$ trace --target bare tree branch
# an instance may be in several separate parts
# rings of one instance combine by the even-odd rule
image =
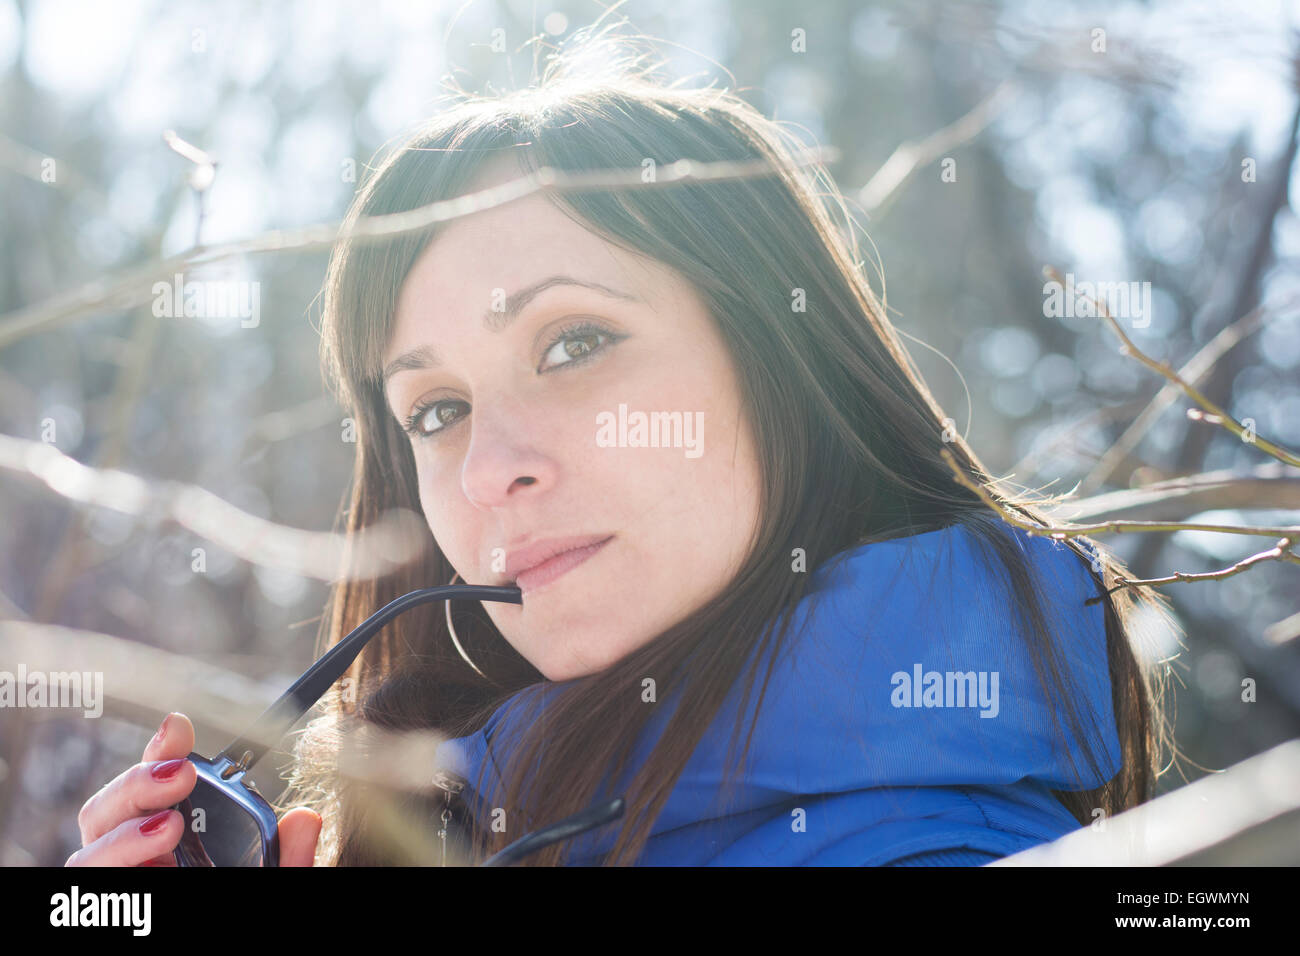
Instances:
[[[1072,441],[1078,433],[1092,426],[1103,424],[1136,412],[1142,401],[1138,399],[1120,404],[1098,407],[1079,419],[1061,428],[1054,435],[1038,448],[1034,448],[1012,466],[1009,473],[1019,475],[1028,472],[1032,474],[1039,466],[1040,462],[1062,446]],[[1071,453],[1079,454],[1071,447]],[[1090,453],[1096,458],[1096,452]]]
[[[1100,299],[1080,294],[1080,298],[1090,301],[1122,342],[1121,353],[1132,357],[1178,386],[1198,405],[1213,418],[1213,423],[1219,425],[1243,440],[1258,447],[1266,453],[1290,465],[1300,467],[1300,457],[1289,451],[1257,435],[1250,437],[1246,435],[1247,429],[1226,412],[1207,398],[1173,370],[1168,361],[1157,361],[1148,356],[1134,344]],[[1043,272],[1065,287],[1065,280],[1054,267],[1048,266]]]
[[[503,184],[399,213],[357,219],[350,227],[335,223],[267,233],[257,237],[193,250],[154,262],[111,279],[93,281],[69,293],[0,317],[0,349],[36,331],[48,330],[74,318],[106,308],[127,309],[152,299],[154,283],[193,268],[240,256],[289,251],[307,252],[328,249],[343,240],[373,241],[417,231],[545,191],[561,192],[633,188],[657,188],[687,181],[713,181],[777,175],[773,165],[765,160],[705,163],[681,159],[658,170],[652,180],[644,180],[644,169],[610,169],[573,173],[546,167]],[[808,150],[794,160],[796,167],[833,161],[839,151],[828,149]]]
[[[0,660],[24,664],[29,671],[67,672],[73,665],[77,671],[104,674],[104,710],[138,718],[145,723],[156,723],[156,714],[184,706],[187,715],[232,736],[240,734],[278,695],[280,691],[244,676],[197,660],[191,655],[180,655],[117,636],[48,624],[19,621],[0,621]]]
[[[1282,645],[1300,637],[1300,611],[1290,616],[1269,626],[1263,633],[1264,640],[1274,645]]]
[[[858,193],[858,202],[867,213],[878,211],[899,189],[916,170],[929,164],[954,148],[964,144],[977,136],[1005,107],[1018,91],[1015,82],[1008,80],[1003,82],[988,96],[962,117],[918,142],[906,142],[898,146],[886,161]]]
[[[1113,520],[1094,524],[1066,524],[1044,525],[1036,524],[1005,508],[987,490],[961,471],[953,455],[946,449],[940,449],[940,455],[948,465],[957,481],[977,494],[992,508],[1009,522],[1031,533],[1061,540],[1070,537],[1103,533],[1144,532],[1166,532],[1190,530],[1272,537],[1300,537],[1300,526],[1240,526],[1194,523]]]
[[[104,507],[137,517],[151,525],[171,521],[253,564],[286,570],[325,581],[381,576],[416,558],[423,548],[423,518],[410,512],[394,511],[356,536],[294,529],[251,515],[201,487],[173,482],[152,482],[120,470],[89,468],[48,444],[0,434],[0,467],[39,479],[59,496],[78,504]]]
[[[1211,509],[1300,509],[1300,471],[1274,461],[1245,472],[1227,470],[1171,479],[1140,487],[1064,502],[1052,509],[1052,517],[1072,521],[1103,518],[1120,518],[1154,520],[1177,520],[1178,516]]]
[[[1134,579],[1117,576],[1117,584],[1106,591],[1107,595],[1124,587],[1147,586],[1157,586],[1169,583],[1214,580],[1219,580],[1235,575],[1263,561],[1278,560],[1300,563],[1300,556],[1288,550],[1294,544],[1294,538],[1284,537],[1273,548],[1248,557],[1227,568],[1216,571],[1198,573],[1177,571],[1160,578]]]
[[[1170,381],[1162,387],[1138,416],[1115,442],[1081,484],[1080,492],[1085,495],[1100,487],[1115,473],[1119,466],[1138,445],[1158,418],[1176,399],[1182,390],[1178,383]],[[1178,370],[1178,378],[1196,384],[1212,370],[1218,360],[1239,343],[1259,329],[1265,317],[1271,310],[1261,305],[1222,330]],[[1284,305],[1293,305],[1299,297],[1292,297]]]
[[[1292,739],[1220,772],[1215,773],[1105,820],[1105,825],[1081,827],[1056,840],[991,862],[989,866],[1151,867],[1181,865],[1217,866],[1254,865],[1295,865],[1300,831],[1300,740]]]

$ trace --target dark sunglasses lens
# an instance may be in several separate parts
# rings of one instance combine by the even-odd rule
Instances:
[[[199,777],[191,796],[178,807],[187,820],[187,830],[176,850],[188,866],[251,867],[263,866],[261,833],[256,818],[226,793]]]

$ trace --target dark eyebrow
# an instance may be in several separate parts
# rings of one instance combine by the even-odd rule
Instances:
[[[554,275],[520,289],[508,297],[503,311],[486,310],[481,321],[488,332],[499,333],[505,330],[531,301],[543,292],[555,286],[576,286],[592,290],[611,298],[635,302],[643,302],[639,297],[601,284],[564,275]],[[381,378],[381,387],[385,387],[390,377],[400,371],[434,368],[442,363],[433,346],[424,345],[410,350],[397,357],[384,368]]]

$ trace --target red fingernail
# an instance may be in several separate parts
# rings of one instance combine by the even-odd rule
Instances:
[[[167,727],[173,715],[169,713],[164,719],[158,730],[155,734],[152,742],[160,742],[165,736]]]
[[[157,833],[164,827],[170,816],[172,810],[164,810],[153,815],[148,818],[139,825],[139,831],[142,835],[151,836]]]
[[[186,758],[176,758],[158,763],[150,768],[150,774],[156,781],[165,782],[174,778],[186,761]]]

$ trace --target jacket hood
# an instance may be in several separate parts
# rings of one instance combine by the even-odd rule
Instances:
[[[1075,684],[1070,698],[1101,765],[1090,767],[1079,738],[1060,739],[1069,729],[1059,697],[1049,701],[1039,681],[1001,562],[963,525],[845,550],[817,568],[793,616],[789,636],[765,692],[742,775],[724,803],[721,793],[727,750],[742,702],[743,680],[738,682],[694,752],[657,820],[640,863],[733,864],[881,863],[921,850],[965,846],[1003,855],[1059,836],[1080,825],[1050,791],[1100,787],[1121,768],[1120,746],[1114,720],[1102,603],[1084,604],[1100,590],[1085,561],[1069,545],[1003,525],[1024,552],[1039,583],[1062,669]],[[519,734],[566,684],[545,681],[512,696],[476,733],[442,743],[437,762],[471,781],[465,795],[477,820],[492,813],[472,787],[485,760],[489,794]],[[569,840],[568,863],[595,863],[613,847],[618,821]],[[661,735],[677,700],[673,694],[661,700],[636,749],[633,767],[640,767]],[[767,662],[765,657],[745,714],[747,731]],[[610,800],[631,778],[630,771],[597,796]]]

